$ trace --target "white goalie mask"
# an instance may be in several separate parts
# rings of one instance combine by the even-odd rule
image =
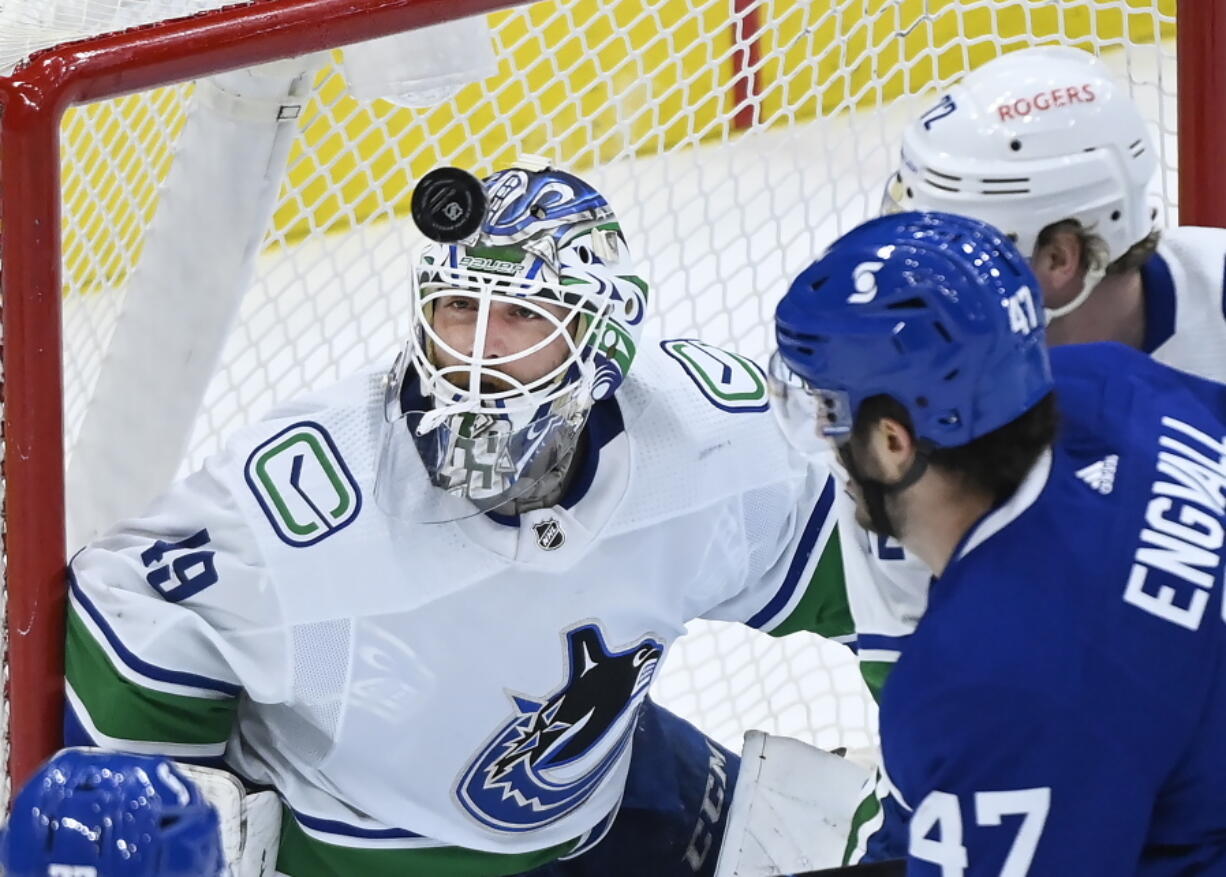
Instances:
[[[428,244],[414,264],[411,334],[387,383],[387,431],[376,483],[377,499],[386,510],[418,519],[446,520],[495,509],[518,511],[555,501],[593,402],[609,399],[622,382],[637,350],[648,288],[637,275],[615,215],[603,196],[583,181],[561,170],[514,168],[496,173],[482,182],[488,204],[478,234],[461,244]],[[532,324],[532,342],[518,350],[497,338],[493,325],[507,314]],[[414,496],[411,471],[423,464],[437,491],[429,498]],[[442,320],[459,320],[464,328],[456,335],[440,330]]]
[[[899,169],[887,182],[882,212],[921,210],[962,214],[990,223],[1014,239],[1022,253],[1032,258],[1040,231],[1055,222],[1073,218],[1104,241],[1111,262],[1153,231],[1153,214],[1147,199],[1147,187],[1158,165],[1146,124],[1130,95],[1096,56],[1070,47],[1050,46],[1023,50],[1004,55],[971,72],[903,132]]]

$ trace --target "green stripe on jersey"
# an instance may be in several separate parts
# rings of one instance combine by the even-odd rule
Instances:
[[[283,808],[282,829],[277,864],[277,872],[293,877],[460,877],[500,877],[522,873],[554,861],[574,848],[575,840],[542,850],[517,854],[497,854],[449,846],[414,849],[360,848],[335,845],[318,840],[305,832],[288,809]]]
[[[844,866],[856,864],[871,835],[882,826],[882,804],[875,791],[875,784],[873,784],[858,805],[852,816],[850,829],[842,860]]]
[[[857,864],[866,852],[869,841],[884,825],[883,799],[890,794],[891,786],[880,764],[862,788],[860,800],[852,816],[848,840],[844,850],[843,865]]]
[[[69,608],[67,623],[67,640],[65,658],[66,679],[79,698],[95,728],[107,736],[124,740],[161,743],[206,744],[224,743],[228,740],[237,707],[237,698],[200,698],[152,690],[133,683],[118,673],[106,652],[96,641],[74,607]]]
[[[894,662],[866,661],[861,661],[859,667],[862,676],[875,701],[880,705],[881,694],[889,675],[895,666]]]
[[[854,626],[849,605],[837,527],[832,531],[803,594],[795,608],[783,621],[768,632],[773,636],[782,636],[799,631],[809,631],[828,638],[854,635]]]

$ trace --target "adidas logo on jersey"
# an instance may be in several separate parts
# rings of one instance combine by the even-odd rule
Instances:
[[[1113,491],[1115,475],[1119,459],[1118,455],[1112,454],[1076,472],[1077,476],[1090,487],[1102,495],[1108,495]]]

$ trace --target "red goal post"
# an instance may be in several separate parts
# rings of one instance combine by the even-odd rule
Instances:
[[[75,42],[39,52],[0,83],[0,320],[2,344],[4,587],[6,601],[5,712],[8,759],[5,781],[21,782],[57,744],[61,722],[65,547],[65,465],[61,310],[65,280],[61,254],[61,122],[68,108],[242,67],[331,48],[514,5],[504,0],[257,0],[251,3]],[[1178,210],[1182,224],[1226,225],[1226,199],[1215,159],[1226,139],[1226,68],[1216,56],[1226,41],[1226,10],[1207,0],[1178,0]],[[733,129],[751,128],[763,120],[758,110],[766,102],[756,75],[767,60],[758,50],[756,32],[766,11],[792,15],[787,5],[727,0],[738,46],[726,60],[732,65]],[[1106,0],[1134,10],[1150,5],[1140,0]],[[903,0],[882,0],[867,5],[877,9]],[[931,0],[935,8],[952,5]]]
[[[1177,13],[1179,121],[1178,135],[1180,176],[1179,183],[1181,224],[1226,227],[1226,193],[1223,189],[1223,172],[1214,165],[1212,156],[1219,154],[1226,137],[1226,66],[1220,62],[1220,52],[1226,38],[1226,9],[1219,3],[1206,3],[1195,0],[1179,0]]]

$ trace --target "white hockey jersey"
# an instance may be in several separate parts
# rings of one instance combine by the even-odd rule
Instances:
[[[1226,382],[1226,228],[1180,227],[1163,233],[1157,253],[1141,270],[1144,284],[1146,329],[1143,349],[1157,361],[1211,380]]]
[[[413,523],[387,515],[371,497],[384,420],[382,374],[364,374],[289,406],[237,434],[223,452],[165,496],[141,519],[124,522],[73,559],[67,661],[70,733],[114,748],[224,761],[247,780],[279,789],[304,840],[370,850],[456,847],[505,855],[556,848],[560,854],[617,808],[630,752],[634,715],[660,662],[690,620],[701,617],[745,622],[765,630],[792,623],[824,554],[836,553],[833,483],[824,468],[793,455],[767,411],[765,381],[756,364],[689,339],[644,345],[616,401],[597,404],[589,421],[587,457],[561,505],[509,519],[480,515],[445,525]],[[842,590],[841,564],[834,575],[819,585]],[[433,490],[421,469],[417,489]]]

